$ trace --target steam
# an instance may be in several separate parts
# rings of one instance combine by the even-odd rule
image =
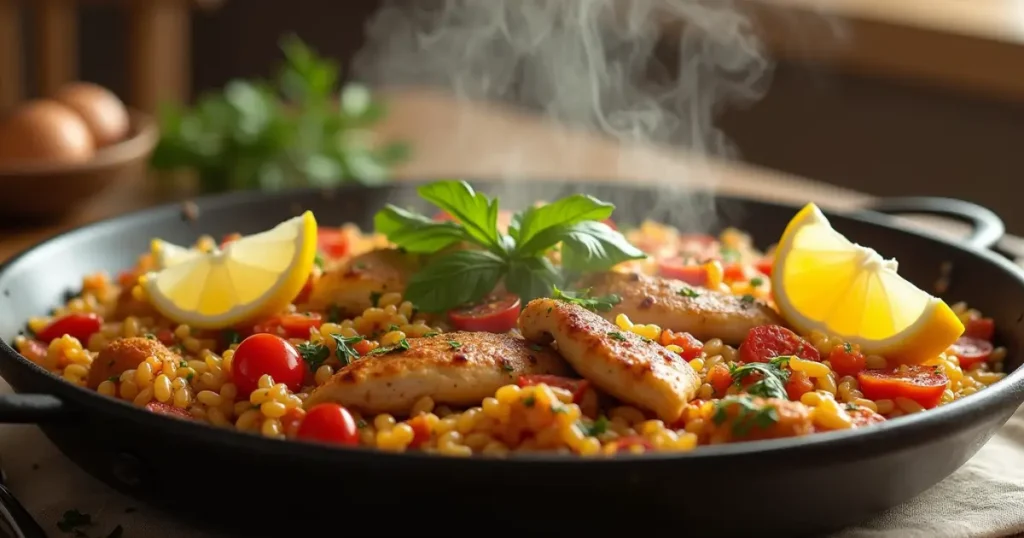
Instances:
[[[703,156],[732,157],[736,151],[713,120],[723,106],[751,103],[762,96],[772,68],[748,19],[730,0],[442,0],[430,1],[388,1],[367,25],[368,43],[353,62],[354,77],[376,87],[427,86],[447,91],[466,101],[493,101],[533,109],[566,128],[552,140],[540,141],[509,136],[506,146],[473,157],[492,173],[498,171],[507,178],[543,173],[543,164],[532,157],[539,148],[558,156],[563,166],[588,177],[600,174],[621,178],[649,177],[677,196],[664,196],[655,213],[692,215],[691,222],[709,217],[710,199],[687,194],[688,188],[714,186],[714,168],[704,166]],[[444,137],[446,150],[464,162],[480,127],[467,111],[437,126],[438,137]],[[607,138],[614,157],[609,169],[593,165],[594,153],[582,153],[572,131],[585,130]],[[650,150],[653,146],[687,152],[688,169],[659,166]]]

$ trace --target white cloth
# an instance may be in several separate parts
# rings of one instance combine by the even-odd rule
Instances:
[[[980,538],[1012,536],[1024,532],[1024,408],[1023,406],[976,456],[950,477],[918,497],[869,521],[836,534],[834,538]],[[120,524],[127,538],[223,538],[224,535],[201,530],[166,516],[109,488],[79,469],[59,452],[37,427],[29,425],[2,425],[0,429],[0,460],[8,475],[8,485],[45,530],[55,536],[62,535],[56,526],[65,511],[75,509],[90,515],[95,525],[89,529],[90,536],[105,536]],[[10,391],[9,387],[0,380],[0,392]]]

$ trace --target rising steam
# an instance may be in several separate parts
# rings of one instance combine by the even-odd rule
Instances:
[[[431,1],[388,1],[367,26],[368,44],[353,63],[354,77],[378,87],[433,86],[453,93],[461,99],[499,101],[538,110],[548,118],[575,129],[586,129],[611,138],[625,147],[668,146],[701,156],[732,156],[733,149],[713,119],[723,105],[749,103],[762,97],[771,67],[747,17],[729,0],[443,0]],[[529,158],[530,140],[510,140],[501,152],[477,157],[487,159],[491,169],[512,177],[525,170],[522,161]],[[686,177],[654,177],[665,185],[708,187],[714,178],[696,165]],[[453,118],[443,132],[455,156],[463,142],[478,135],[464,128],[466,118]],[[638,157],[627,151],[619,155],[614,165],[628,176]],[[688,198],[691,212],[707,214],[707,203]],[[571,142],[560,154],[572,159]]]

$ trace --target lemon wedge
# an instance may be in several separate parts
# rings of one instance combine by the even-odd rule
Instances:
[[[194,248],[189,248],[170,243],[161,239],[153,239],[151,242],[151,250],[157,269],[163,269],[191,260],[204,254],[202,251]]]
[[[300,292],[313,268],[317,244],[317,226],[314,216],[308,212],[288,220],[269,230],[234,241],[221,250],[206,253],[182,248],[187,254],[168,248],[169,242],[159,246],[167,255],[162,270],[145,275],[141,283],[154,308],[169,319],[197,328],[216,329],[231,327],[244,321],[275,314],[286,308]]]
[[[917,363],[933,358],[953,344],[963,334],[964,326],[946,303],[922,290],[898,275],[896,261],[883,259],[875,250],[854,243],[835,230],[816,205],[807,205],[790,221],[777,247],[771,280],[776,304],[782,316],[794,327],[805,333],[816,331],[840,337],[851,343],[858,344],[865,353],[882,355],[891,360],[903,363]]]

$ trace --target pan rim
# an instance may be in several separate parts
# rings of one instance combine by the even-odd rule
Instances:
[[[394,464],[414,464],[423,461],[440,468],[466,461],[495,466],[533,464],[603,466],[697,462],[719,459],[736,459],[755,455],[795,459],[814,454],[839,459],[852,447],[858,447],[857,458],[898,450],[903,447],[928,443],[944,434],[952,424],[968,424],[971,417],[982,416],[1015,400],[1018,407],[1024,399],[1024,365],[1018,367],[1002,380],[967,398],[922,413],[912,414],[864,428],[819,433],[799,437],[703,446],[689,452],[655,452],[638,455],[621,454],[614,458],[582,458],[578,456],[540,453],[520,454],[504,458],[483,457],[454,458],[416,452],[392,453],[364,447],[342,447],[279,440],[150,413],[125,402],[105,397],[94,391],[65,382],[19,354],[7,341],[0,337],[0,355],[36,375],[45,376],[55,389],[53,394],[66,404],[76,402],[88,408],[87,412],[108,414],[149,427],[162,427],[171,435],[188,435],[202,442],[238,448],[247,451],[304,458],[308,461],[371,457]],[[991,251],[967,247],[947,237],[901,225],[887,215],[862,211],[822,210],[827,215],[858,221],[897,232],[922,237],[945,248],[979,257],[1013,276],[1024,286],[1024,269]],[[0,264],[0,277],[37,251],[48,248],[68,238],[109,228],[126,228],[136,221],[167,213],[181,213],[182,202],[178,201],[134,211],[69,229],[25,249]],[[245,191],[201,196],[191,200],[203,211],[241,205],[269,198],[379,189],[404,190],[429,181],[405,180],[380,186],[344,185],[330,189],[304,188],[275,192]],[[723,194],[715,196],[716,202],[732,200],[798,210],[800,205],[776,200]],[[644,184],[592,180],[572,182],[574,186],[641,190],[650,187]],[[485,185],[496,181],[468,180],[475,185]]]

